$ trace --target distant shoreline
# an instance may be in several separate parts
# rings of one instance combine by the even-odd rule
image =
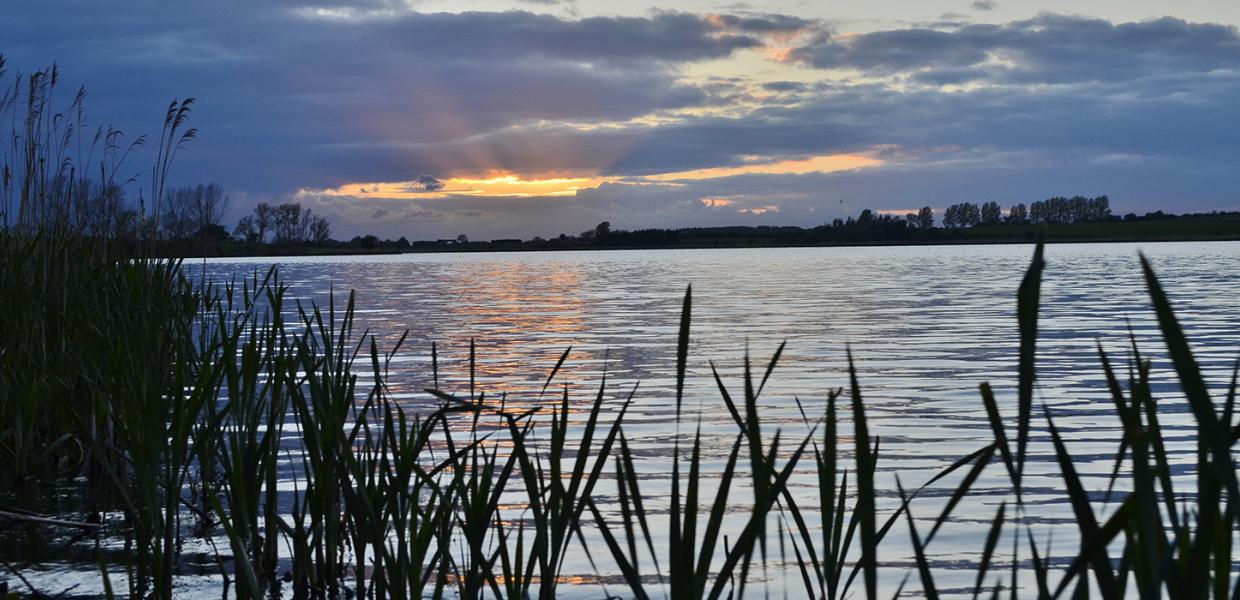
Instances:
[[[1031,244],[1044,235],[1046,243],[1117,243],[1219,241],[1240,241],[1240,212],[1182,215],[1163,215],[1071,223],[1034,224],[1024,223],[999,223],[952,228],[911,228],[902,221],[885,217],[869,221],[859,220],[807,228],[792,226],[740,226],[612,231],[607,223],[577,236],[563,235],[548,239],[495,239],[487,241],[469,241],[466,237],[410,242],[403,237],[396,241],[379,239],[374,236],[356,237],[349,241],[329,241],[321,243],[263,244],[225,238],[160,242],[154,251],[157,255],[181,258],[222,258],[383,255],[413,253],[532,252],[611,250],[924,246],[994,244]]]
[[[724,245],[626,246],[545,248],[477,249],[438,249],[402,251],[393,254],[491,253],[510,252],[562,252],[585,251],[668,250],[739,249],[862,247],[1010,245],[1035,245],[1038,239],[1002,239],[893,241],[870,241],[806,244],[792,243],[788,244]],[[1240,241],[1240,235],[1230,237],[1200,237],[1134,238],[1130,239],[1105,237],[1096,239],[1066,238],[1059,239],[1048,238],[1044,241],[1048,244],[1129,243],[1150,242],[1227,242]],[[367,253],[355,253],[362,256]]]
[[[457,247],[398,250],[364,250],[336,248],[326,249],[274,249],[270,252],[241,252],[202,255],[202,253],[179,255],[178,258],[191,259],[211,258],[216,259],[243,258],[281,258],[347,256],[384,256],[410,254],[577,252],[602,251],[661,250],[700,250],[723,249],[730,250],[783,248],[887,247],[1009,245],[1026,245],[1036,243],[1036,239],[1010,238],[943,239],[933,240],[901,240],[804,243],[723,244],[639,245],[551,247],[502,246],[489,248],[488,242],[461,245]],[[1151,236],[1078,238],[1046,237],[1047,245],[1054,244],[1206,242],[1240,242],[1240,233],[1223,236],[1202,235],[1192,236]]]

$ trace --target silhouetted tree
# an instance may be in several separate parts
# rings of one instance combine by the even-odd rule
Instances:
[[[227,241],[231,238],[226,228],[218,223],[213,223],[203,228],[196,236],[202,239],[212,241]]]
[[[302,242],[314,241],[312,228],[316,225],[317,217],[311,209],[304,209],[301,214],[298,224],[298,229],[295,241]]]
[[[1020,203],[1011,207],[1008,214],[1007,221],[1011,223],[1026,223],[1029,218],[1028,210],[1025,204]]]
[[[272,216],[272,229],[274,233],[274,243],[281,244],[304,243],[323,243],[330,241],[331,227],[330,222],[326,219],[314,214],[312,210],[304,209],[299,203],[285,203],[271,210]],[[255,221],[256,235],[261,235],[257,233],[260,219],[256,208]]]
[[[1105,220],[1111,217],[1108,197],[1102,196],[1092,199],[1081,196],[1076,196],[1072,198],[1056,197],[1034,202],[1029,207],[1029,220],[1034,223],[1047,223],[1051,224],[1074,223]]]
[[[259,242],[265,242],[267,233],[273,229],[276,217],[276,209],[271,205],[265,202],[261,202],[254,208],[254,222]]]
[[[224,192],[223,188],[217,182],[204,185],[200,184],[195,187],[191,199],[191,214],[195,221],[196,234],[201,235],[209,229],[217,228],[221,229],[220,224],[224,214],[228,209],[231,200]]]
[[[252,243],[266,243],[268,230],[273,232],[273,243],[282,244],[311,242],[321,244],[330,241],[331,227],[329,220],[314,214],[311,209],[303,209],[299,203],[287,203],[274,207],[266,203],[259,203],[254,210],[254,214],[243,217],[238,221],[234,234],[237,238]]]
[[[285,203],[276,208],[274,225],[275,235],[275,243],[290,243],[302,240],[302,222],[301,224],[302,208],[298,203]]]
[[[164,239],[173,240],[179,240],[188,239],[194,233],[193,198],[194,189],[190,187],[182,187],[168,190],[165,194],[160,206],[156,219],[160,233]]]
[[[969,227],[977,224],[980,220],[980,212],[979,208],[976,204],[968,203],[959,203],[948,207],[945,211],[943,223],[945,227],[951,228],[960,227]]]
[[[962,203],[962,224],[965,226],[972,226],[977,225],[980,221],[980,210],[977,204],[970,203]]]
[[[317,216],[312,216],[309,220],[310,241],[320,244],[330,241],[331,227],[327,219]],[[407,240],[402,237],[405,247],[409,245]]]
[[[93,180],[83,178],[78,180],[72,191],[74,209],[66,216],[72,218],[87,236],[111,239],[129,236],[124,232],[132,230],[127,224],[136,218],[136,213],[127,203],[124,188],[119,184],[110,180],[102,184]]]
[[[1002,212],[998,202],[990,201],[983,204],[980,209],[980,223],[988,225],[1000,223]]]
[[[921,229],[931,229],[934,225],[934,214],[933,209],[929,206],[924,206],[918,211],[916,219],[917,227]]]
[[[1109,198],[1105,195],[1091,199],[1089,202],[1088,216],[1090,221],[1100,221],[1110,219],[1112,215],[1109,203]]]
[[[247,215],[241,218],[238,222],[234,230],[234,236],[238,239],[250,243],[256,243],[262,241],[256,225],[256,220],[254,216]]]

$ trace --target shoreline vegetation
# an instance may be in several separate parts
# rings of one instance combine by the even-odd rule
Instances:
[[[590,232],[554,238],[471,240],[466,237],[432,240],[382,239],[372,236],[359,236],[345,242],[332,239],[261,243],[254,239],[216,238],[205,244],[186,240],[182,243],[160,242],[160,256],[189,258],[242,257],[287,257],[293,255],[382,254],[484,252],[554,252],[568,250],[861,247],[875,245],[1029,244],[1040,237],[1048,243],[1164,242],[1220,242],[1224,240],[1240,240],[1240,212],[1222,212],[1199,214],[1171,214],[1160,212],[1117,217],[1107,214],[1095,221],[1065,222],[1027,222],[1029,218],[956,227],[934,227],[930,211],[931,226],[921,227],[909,216],[901,219],[865,211],[857,218],[840,219],[819,227],[770,227],[766,226],[696,227],[677,229],[641,229],[637,231],[613,231],[608,223],[601,223]]]
[[[657,230],[658,236],[667,240],[664,244],[625,240],[627,232],[620,232],[616,241],[601,244],[577,241],[500,239],[483,241],[413,241],[407,245],[382,239],[369,248],[347,242],[330,245],[295,245],[224,243],[214,246],[206,253],[190,244],[176,252],[161,252],[164,257],[211,258],[280,256],[380,255],[421,253],[536,252],[609,250],[786,248],[947,245],[1029,244],[1040,237],[1048,244],[1095,243],[1240,241],[1240,213],[1185,215],[1145,221],[1050,225],[998,225],[965,232],[944,231],[938,234],[890,239],[869,239],[815,240],[811,230],[797,227],[733,227]]]
[[[226,282],[194,281],[178,260],[157,257],[161,210],[118,208],[120,180],[86,180],[96,165],[68,158],[73,118],[48,110],[56,70],[34,74],[6,106],[15,111],[14,152],[4,156],[6,206],[0,238],[0,518],[9,543],[0,544],[0,593],[44,597],[73,595],[74,589],[38,589],[27,575],[49,564],[98,573],[95,597],[176,598],[183,576],[216,577],[223,598],[552,598],[572,582],[565,559],[585,551],[598,583],[629,597],[736,598],[759,594],[770,572],[790,571],[794,592],[817,598],[879,597],[880,548],[906,538],[915,560],[899,590],[979,596],[1237,598],[1240,578],[1234,576],[1240,496],[1235,465],[1237,380],[1220,396],[1211,393],[1154,269],[1142,258],[1143,275],[1169,361],[1178,376],[1179,393],[1151,386],[1152,358],[1133,345],[1128,369],[1117,371],[1099,344],[1098,367],[1122,430],[1106,492],[1086,488],[1052,410],[1036,402],[1038,322],[1044,264],[1040,241],[1016,294],[1017,379],[994,384],[1016,390],[1013,406],[1000,406],[990,382],[978,385],[978,407],[991,436],[932,479],[882,490],[875,479],[883,447],[868,427],[864,366],[850,362],[845,385],[803,403],[802,423],[783,431],[764,418],[765,385],[780,362],[782,347],[766,362],[746,365],[739,382],[716,376],[717,404],[736,424],[719,434],[729,451],[724,462],[703,459],[702,448],[719,440],[698,432],[682,407],[688,367],[701,368],[706,359],[692,355],[693,291],[685,292],[676,338],[675,391],[660,399],[677,413],[670,490],[652,489],[625,435],[626,412],[639,389],[617,397],[604,376],[589,398],[557,394],[560,367],[574,358],[570,347],[555,365],[528,367],[547,373],[541,394],[519,399],[476,385],[471,347],[468,386],[443,388],[434,345],[426,411],[416,411],[387,386],[406,338],[380,349],[377,333],[357,330],[355,295],[319,304],[292,304],[276,269]],[[959,520],[955,509],[984,473],[1011,483],[987,523],[968,591],[939,589],[932,557]],[[1072,510],[1081,543],[1067,562],[1052,562],[1042,523],[1025,504],[1027,458],[1034,444],[1050,449],[1062,499]],[[192,99],[168,106],[145,195],[162,199],[173,158],[197,133],[188,125]],[[1159,419],[1169,410],[1189,410],[1195,419],[1190,466],[1171,462],[1168,447],[1186,440],[1165,437]],[[108,166],[128,148],[109,130],[96,139]],[[204,185],[171,193],[204,207],[220,197]],[[813,487],[811,502],[791,492],[794,475]],[[901,500],[885,510],[875,499],[894,492]],[[115,244],[119,231],[136,234],[138,243]],[[1172,472],[1186,468],[1192,483],[1173,482]],[[182,552],[193,541],[211,548],[201,553]]]
[[[358,236],[348,241],[274,241],[263,243],[219,236],[202,239],[156,239],[145,243],[151,255],[166,258],[218,258],[377,255],[432,253],[539,252],[614,250],[856,247],[1015,244],[1029,244],[1040,238],[1046,243],[1102,243],[1240,241],[1240,212],[1177,215],[1161,213],[1080,223],[998,223],[967,228],[891,229],[869,229],[853,224],[806,228],[791,226],[742,226],[689,228],[670,230],[611,231],[600,237],[585,235],[557,238],[470,240],[464,237],[429,241],[381,240],[374,236]],[[132,240],[112,241],[131,253],[141,245]]]

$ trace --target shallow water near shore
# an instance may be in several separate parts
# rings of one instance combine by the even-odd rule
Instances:
[[[358,321],[389,348],[407,328],[410,336],[391,362],[389,387],[410,411],[431,411],[438,401],[422,390],[432,387],[431,342],[438,346],[441,389],[467,391],[469,342],[476,341],[478,388],[493,397],[503,392],[509,405],[531,407],[557,400],[538,392],[563,350],[574,348],[552,387],[567,386],[574,408],[587,408],[606,372],[609,415],[640,382],[624,424],[659,539],[668,518],[660,493],[669,487],[674,443],[701,427],[708,479],[717,478],[736,430],[711,375],[711,360],[734,393],[739,391],[746,348],[759,374],[781,342],[788,343],[759,404],[767,427],[801,437],[808,431],[797,401],[813,419],[821,414],[828,390],[847,385],[847,350],[855,357],[872,435],[881,437],[878,484],[881,520],[898,504],[895,476],[909,489],[990,441],[990,433],[976,386],[987,381],[994,385],[1003,414],[1014,422],[1017,348],[1014,294],[1032,253],[1032,246],[950,246],[341,256],[276,258],[292,299],[325,305],[333,290],[338,304],[355,289]],[[1122,370],[1129,352],[1129,331],[1154,362],[1154,390],[1179,482],[1188,488],[1193,470],[1193,420],[1181,398],[1153,318],[1138,261],[1138,250],[1148,255],[1169,294],[1212,390],[1227,387],[1240,345],[1240,243],[1062,244],[1047,246],[1035,402],[1051,412],[1099,509],[1121,430],[1099,366],[1096,343],[1101,343]],[[969,589],[989,521],[1011,487],[1000,467],[991,466],[927,550],[941,591]],[[1039,409],[1030,448],[1025,501],[1040,544],[1050,537],[1052,565],[1076,554],[1075,528]],[[602,548],[592,558],[572,553],[563,573],[581,583],[560,588],[563,596],[594,597],[627,592]],[[685,422],[679,433],[674,423],[675,351],[681,301],[687,285],[694,286]],[[915,565],[902,523],[880,548],[881,586],[888,596]],[[75,579],[88,592],[98,574],[96,565],[68,561],[47,564],[26,575],[53,594]],[[221,282],[268,268],[273,258],[187,261],[186,272]],[[201,572],[178,581],[187,596],[219,597],[219,581],[204,543]],[[947,500],[951,481],[925,491],[911,506],[920,526],[928,528]],[[772,547],[769,570],[754,573],[772,591],[801,592],[795,567],[782,568]],[[812,506],[817,485],[809,463],[791,482],[792,495]],[[615,486],[607,483],[595,495],[605,517],[620,519]],[[750,490],[743,485],[732,492],[735,503],[743,504]]]

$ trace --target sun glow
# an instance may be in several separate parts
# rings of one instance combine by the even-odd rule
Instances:
[[[835,154],[815,156],[801,159],[773,160],[764,156],[745,156],[740,165],[631,176],[531,177],[508,171],[495,171],[476,177],[428,178],[391,182],[351,183],[332,188],[318,190],[302,189],[301,194],[359,198],[419,200],[459,197],[499,197],[520,198],[543,197],[570,197],[585,189],[595,188],[605,183],[621,182],[630,185],[649,185],[680,186],[685,182],[756,174],[779,175],[793,175],[854,170],[882,165],[883,161],[870,154]],[[722,197],[705,199],[707,206],[720,207],[728,205]]]
[[[499,172],[479,178],[451,178],[440,181],[438,186],[427,186],[424,182],[414,181],[346,184],[339,187],[316,192],[330,196],[364,197],[399,199],[428,199],[467,196],[513,197],[572,196],[580,189],[599,186],[605,179],[588,177],[544,178],[525,178],[517,174],[508,172]]]
[[[765,162],[726,167],[716,167],[659,174],[646,176],[645,179],[657,181],[700,180],[752,174],[792,174],[825,173],[858,169],[882,165],[883,161],[873,156],[862,154],[836,154],[816,156],[802,159]]]

